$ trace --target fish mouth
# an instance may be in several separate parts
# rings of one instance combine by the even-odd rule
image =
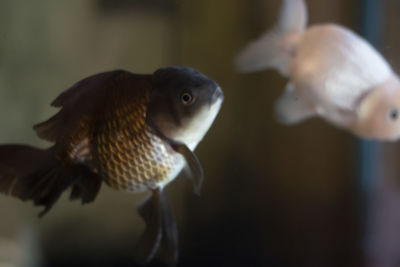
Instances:
[[[211,104],[215,103],[218,99],[219,100],[223,101],[224,99],[224,94],[220,86],[217,86],[211,98]]]

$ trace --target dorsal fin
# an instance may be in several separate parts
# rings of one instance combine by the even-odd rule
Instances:
[[[152,75],[140,75],[120,70],[115,71],[105,72],[91,76],[80,81],[62,93],[50,104],[55,107],[61,107],[60,111],[48,120],[38,124],[34,125],[34,129],[40,138],[53,142],[61,142],[67,138],[89,128],[96,119],[101,119],[107,109],[114,105],[123,103],[114,103],[120,101],[130,101],[134,98],[138,98],[143,97],[144,90],[148,90],[151,85],[151,81]]]

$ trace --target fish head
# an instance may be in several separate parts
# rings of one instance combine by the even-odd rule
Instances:
[[[391,141],[397,141],[400,137],[400,83],[397,77],[393,76],[382,84],[371,90],[362,96],[357,107],[357,111],[356,131],[360,136],[375,139]]]
[[[175,66],[158,69],[153,75],[153,81],[152,90],[146,116],[148,123],[162,135],[172,140],[181,142],[187,145],[193,150],[204,136],[210,127],[219,111],[224,98],[223,92],[220,87],[216,82],[192,68],[186,67]]]

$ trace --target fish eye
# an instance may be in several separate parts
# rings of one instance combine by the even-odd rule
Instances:
[[[397,109],[392,109],[390,112],[389,117],[390,115],[390,119],[394,121],[398,119],[400,114],[399,115],[399,110]]]
[[[188,105],[192,104],[193,100],[193,98],[192,94],[188,92],[184,92],[181,96],[181,100],[184,105]]]

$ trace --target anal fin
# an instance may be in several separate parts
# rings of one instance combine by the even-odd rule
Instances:
[[[137,209],[140,215],[145,222],[146,227],[144,232],[138,242],[134,254],[136,262],[144,265],[149,263],[155,257],[158,251],[161,260],[170,266],[175,266],[178,258],[178,233],[175,220],[169,206],[168,201],[160,189],[157,189],[152,192],[152,195],[142,202]]]
[[[169,206],[169,204],[164,194],[162,194],[161,197],[162,198],[161,205],[162,205],[161,210],[163,220],[162,221],[162,237],[159,250],[159,258],[170,266],[175,266],[178,260],[179,253],[178,240],[178,232],[176,222],[172,212]]]

